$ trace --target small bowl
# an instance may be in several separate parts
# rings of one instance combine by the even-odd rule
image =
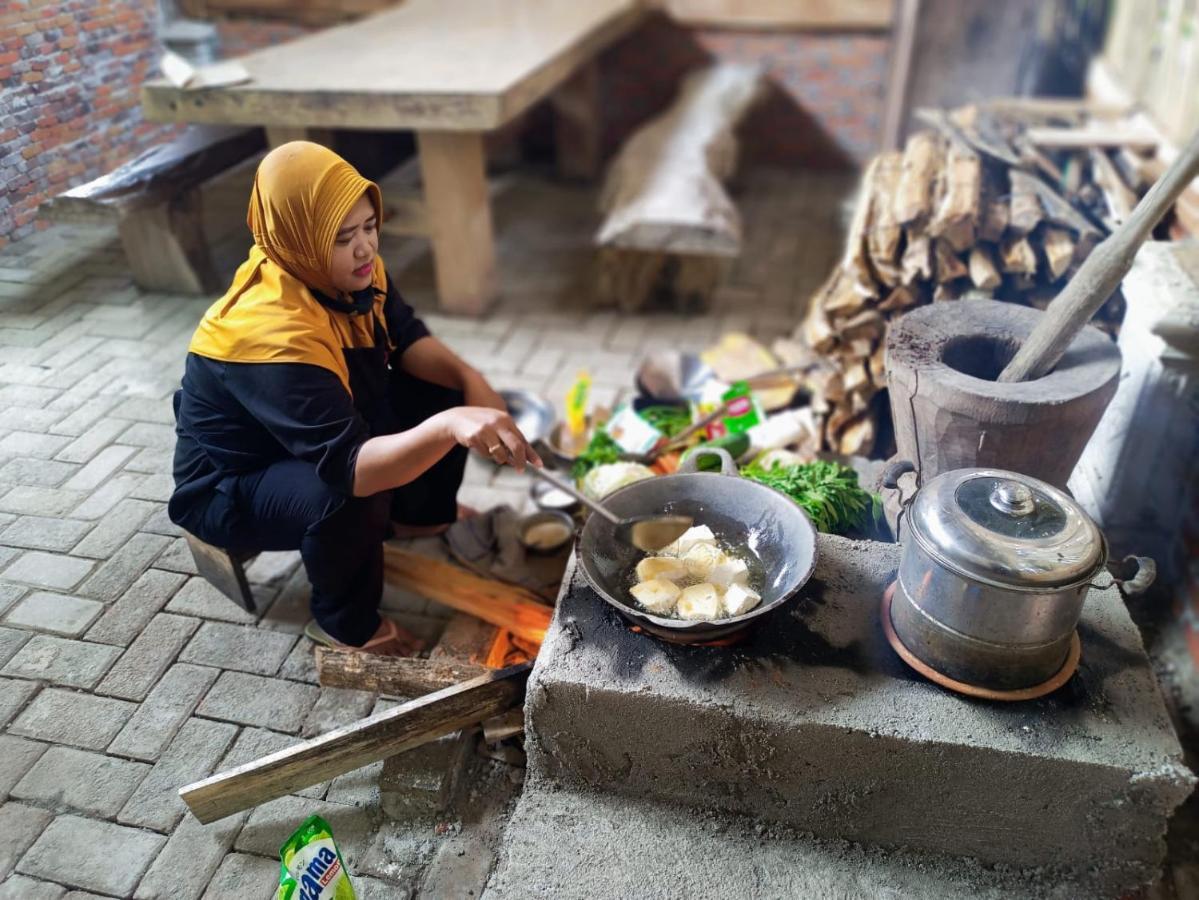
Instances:
[[[533,482],[530,488],[530,495],[539,509],[572,513],[581,505],[577,499],[558,488],[544,481],[538,480]]]
[[[555,414],[552,406],[545,398],[534,392],[526,390],[500,390],[500,394],[508,408],[509,413],[524,436],[531,444],[544,440],[554,426]]]
[[[557,552],[570,543],[575,535],[575,521],[571,516],[563,512],[551,510],[544,510],[524,517],[518,525],[518,538],[523,546],[532,553],[549,555]]]

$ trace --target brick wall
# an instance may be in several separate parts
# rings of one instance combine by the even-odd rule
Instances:
[[[890,37],[880,33],[806,33],[683,28],[662,17],[655,17],[604,54],[602,61],[606,145],[609,152],[622,143],[633,129],[669,104],[685,71],[716,61],[760,61],[772,86],[766,100],[751,113],[742,130],[746,158],[779,164],[830,168],[862,164],[879,146]]]
[[[155,37],[157,8],[154,0],[0,0],[0,247],[34,230],[38,204],[46,197],[103,173],[156,141],[165,128],[142,121],[138,107],[138,86],[155,65],[159,52]]]

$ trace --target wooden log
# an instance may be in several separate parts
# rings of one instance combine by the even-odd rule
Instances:
[[[880,338],[885,330],[885,326],[881,315],[873,309],[867,309],[838,325],[837,329],[839,338],[844,342],[848,342],[862,338],[872,340]]]
[[[1128,219],[1137,202],[1137,196],[1124,182],[1109,156],[1102,149],[1092,148],[1090,155],[1094,180],[1102,192],[1109,212],[1107,219],[1109,226],[1114,228]]]
[[[954,301],[960,298],[962,293],[962,288],[960,284],[956,282],[948,282],[944,283],[938,283],[933,290],[932,299],[933,303],[938,303]]]
[[[1044,220],[1073,230],[1085,241],[1092,238],[1097,239],[1100,234],[1099,228],[1086,218],[1070,203],[1055,190],[1040,179],[1020,170],[1011,170],[1009,174],[1013,191],[1030,191],[1036,194],[1041,206]]]
[[[822,303],[822,309],[831,318],[845,318],[852,317],[867,306],[870,297],[862,291],[851,275],[839,268],[837,277],[834,281],[829,292],[824,297]]]
[[[1000,246],[1001,268],[1005,273],[1035,275],[1037,270],[1037,259],[1035,251],[1026,237],[1022,236],[1013,236],[1004,240]]]
[[[967,264],[958,257],[954,250],[946,240],[938,239],[934,242],[935,272],[935,280],[939,283],[949,282],[969,275]]]
[[[946,158],[945,191],[929,226],[929,233],[944,240],[956,251],[964,251],[974,244],[976,231],[980,218],[982,172],[979,156],[962,142],[956,141],[950,143]]]
[[[931,217],[934,183],[941,167],[943,156],[942,140],[932,131],[922,131],[914,134],[907,141],[902,160],[900,177],[893,200],[893,212],[895,220],[904,226],[921,226]]]
[[[1035,145],[1046,149],[1057,150],[1087,150],[1094,147],[1127,147],[1139,151],[1151,151],[1157,147],[1157,138],[1148,129],[1139,127],[1114,127],[1108,124],[1076,128],[1040,127],[1029,128],[1025,133],[1028,140]]]
[[[902,258],[902,273],[901,280],[904,285],[911,285],[918,281],[931,281],[933,277],[932,242],[928,235],[913,236],[909,234],[908,243]]]
[[[430,742],[442,736],[507,711],[522,702],[531,663],[493,672],[408,702],[230,770],[183,787],[178,794],[200,822],[206,824]]]
[[[435,646],[430,650],[429,659],[439,661],[481,664],[493,642],[498,629],[493,625],[466,613],[459,612],[451,616]]]
[[[626,252],[605,254],[600,261],[603,268],[630,266],[653,271],[633,278],[611,273],[599,281],[597,295],[600,302],[620,302],[625,309],[636,309],[649,300],[663,273],[668,276],[665,290],[670,290],[669,276],[678,270],[638,262],[637,254],[675,259],[688,256],[733,258],[740,253],[742,229],[740,215],[722,184],[734,172],[737,156],[736,125],[762,93],[762,73],[757,66],[725,63],[694,71],[686,77],[674,105],[637,131],[624,145],[608,170],[600,198],[600,208],[604,218],[594,240],[602,249]],[[641,288],[642,294],[630,294],[630,288]]]
[[[996,243],[1000,241],[1006,230],[1010,217],[1010,209],[1007,195],[1008,189],[1001,186],[999,174],[993,171],[990,166],[984,170],[984,182],[981,215],[977,236],[979,240]]]
[[[902,228],[895,215],[892,199],[898,187],[902,170],[903,154],[896,150],[879,155],[874,180],[874,193],[872,205],[873,222],[867,236],[867,246],[870,259],[883,284],[891,288],[898,284],[901,271],[898,266],[899,248],[902,236]]]
[[[897,312],[918,305],[921,299],[918,289],[912,285],[899,285],[891,291],[883,301],[878,304],[877,309],[882,312]]]
[[[1002,276],[995,262],[993,250],[987,244],[980,244],[971,249],[968,262],[969,274],[974,285],[983,290],[993,290],[1002,284]]]
[[[838,437],[837,447],[839,452],[846,456],[863,456],[868,454],[873,450],[876,434],[875,416],[867,410],[857,415],[844,425]]]
[[[1037,179],[1031,176],[1019,177],[1022,173],[1012,173],[1011,180],[1010,216],[1009,229],[1017,235],[1026,235],[1032,232],[1043,219],[1044,213],[1035,186]]]
[[[873,209],[876,191],[875,180],[881,158],[876,156],[868,163],[859,187],[854,213],[848,228],[845,251],[841,263],[841,268],[860,295],[873,296],[878,291],[869,257],[867,238],[873,226]]]
[[[456,565],[406,551],[390,544],[384,544],[385,577],[390,583],[510,631],[522,638],[539,643],[543,640],[552,615],[552,609],[542,603],[536,595],[526,589],[478,576]]]
[[[1056,281],[1069,269],[1074,258],[1075,250],[1075,244],[1074,240],[1068,231],[1058,228],[1047,227],[1042,230],[1040,243],[1046,259],[1047,268],[1051,281]]]
[[[319,681],[322,686],[353,689],[408,696],[420,696],[478,677],[489,670],[484,666],[455,660],[383,656],[339,648],[317,647],[315,653]]]

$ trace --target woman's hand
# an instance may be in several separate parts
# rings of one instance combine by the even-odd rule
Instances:
[[[471,370],[463,375],[463,390],[465,397],[465,405],[469,407],[485,407],[507,413],[508,409],[502,397],[496,392],[482,375],[476,371]]]
[[[454,441],[475,451],[499,464],[509,464],[522,473],[527,463],[541,468],[542,461],[507,413],[489,407],[465,406],[444,411],[435,417]]]

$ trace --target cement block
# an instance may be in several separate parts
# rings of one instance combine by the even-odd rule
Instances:
[[[879,622],[879,601],[898,564],[898,547],[821,536],[816,574],[798,599],[758,626],[745,643],[732,648],[687,648],[635,634],[571,572],[528,691],[530,765],[551,779],[727,813],[752,814],[831,838],[976,857],[991,863],[1092,867],[1105,889],[1124,888],[1148,879],[1161,864],[1166,819],[1193,787],[1136,628],[1115,591],[1091,592],[1081,625],[1082,664],[1076,677],[1054,696],[1023,704],[986,704],[963,699],[935,687],[907,669],[886,643]]]
[[[288,657],[279,670],[279,676],[294,681],[300,681],[310,684],[318,684],[319,679],[315,663],[314,650],[315,644],[308,640],[301,640],[296,643]]]
[[[447,809],[452,801],[463,769],[476,737],[472,732],[455,733],[384,760],[379,786],[382,807],[393,819],[404,820],[435,816]]]
[[[0,626],[0,665],[7,663],[32,636],[29,632],[22,630]]]
[[[138,636],[184,581],[184,576],[155,569],[150,569],[144,573],[109,607],[87,634],[88,640],[123,646],[127,646]]]
[[[23,853],[28,849],[53,818],[53,813],[36,807],[11,802],[0,805],[0,833],[5,837],[0,843],[0,880],[10,874]]]
[[[218,674],[216,669],[180,663],[172,667],[162,678],[109,746],[108,752],[141,760],[154,761],[159,757],[216,679]]]
[[[57,880],[69,886],[121,897],[129,896],[165,841],[164,837],[140,830],[70,815],[57,817],[42,834],[18,864],[18,872],[31,876]]]
[[[102,450],[72,476],[62,487],[67,490],[91,491],[96,488],[121,467],[124,462],[136,452],[134,448],[116,445],[112,445]]]
[[[83,694],[55,688],[47,688],[39,694],[10,727],[10,733],[31,737],[53,743],[65,744],[92,750],[104,750],[134,712],[135,705],[129,702]]]
[[[254,624],[257,618],[243,609],[200,577],[192,577],[174,596],[166,608],[170,612],[238,624]],[[256,599],[259,594],[255,591]]]
[[[185,817],[169,838],[167,843],[141,881],[134,896],[135,900],[197,900],[204,893],[246,819],[249,813],[241,813],[204,826],[191,816]]]
[[[177,795],[178,789],[211,773],[234,739],[236,728],[226,723],[214,722],[193,717],[184,723],[170,745],[119,813],[118,819],[121,823],[169,832],[184,814],[186,807]]]
[[[39,516],[21,516],[5,528],[0,535],[0,539],[8,546],[22,548],[64,552],[72,549],[91,528],[91,523],[68,519]]]
[[[0,725],[7,724],[28,702],[39,691],[40,685],[36,683],[17,680],[0,678]]]
[[[66,891],[62,886],[53,883],[30,878],[22,875],[13,874],[0,885],[0,900],[62,900]]]
[[[200,624],[198,619],[165,614],[155,616],[139,635],[97,688],[97,693],[137,701],[145,699]]]
[[[374,693],[350,689],[322,688],[316,702],[308,714],[301,733],[303,737],[314,737],[355,721],[371,714],[376,698]]]
[[[98,522],[88,535],[74,546],[72,551],[74,555],[106,560],[126,543],[157,508],[156,504],[141,500],[125,499],[120,502]]]
[[[93,562],[67,556],[39,551],[28,551],[8,566],[4,573],[6,579],[52,590],[70,590],[76,587],[92,569]]]
[[[223,672],[200,706],[198,713],[203,716],[295,734],[299,731],[319,692],[316,687],[236,672]]]
[[[126,802],[150,769],[148,765],[61,746],[51,746],[12,790],[11,797],[56,809],[72,810],[98,817],[113,818]]]
[[[286,658],[296,640],[293,635],[257,628],[210,622],[205,622],[180,655],[180,661],[189,662],[260,675],[274,675]]]
[[[103,677],[121,653],[119,648],[39,634],[34,636],[0,671],[2,675],[42,680],[68,687],[91,688]]]
[[[278,884],[279,862],[265,857],[238,853],[225,856],[201,900],[271,900],[275,895]]]
[[[37,761],[50,745],[10,735],[0,735],[0,804],[6,799],[11,789]]]
[[[6,623],[36,630],[45,631],[70,637],[81,636],[103,610],[103,604],[94,600],[40,591],[31,594],[16,604],[5,617]]]
[[[107,602],[116,599],[135,582],[168,543],[170,539],[157,535],[137,533],[99,567],[79,588],[79,593]]]

